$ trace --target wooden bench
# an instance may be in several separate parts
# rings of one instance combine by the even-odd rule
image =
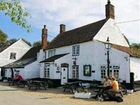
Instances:
[[[63,87],[64,88],[63,92],[66,92],[66,90],[69,90],[69,92],[74,93],[74,91],[77,91],[78,93],[79,89],[85,90],[84,89],[83,85],[82,87],[82,82],[80,81],[76,81],[74,82],[69,82],[64,84]]]
[[[32,80],[28,80],[30,81],[27,81],[27,86],[29,90],[35,90],[43,88],[46,90],[48,86],[47,82],[45,81]]]

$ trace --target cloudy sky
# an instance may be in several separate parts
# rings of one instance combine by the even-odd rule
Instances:
[[[49,32],[48,37],[49,41],[51,41],[59,32],[59,25],[63,23],[64,24],[66,25],[66,30],[70,30],[74,28],[94,22],[105,18],[105,5],[107,2],[107,0],[21,0],[23,4],[23,5],[28,11],[31,15],[30,19],[28,19],[29,22],[32,26],[32,32],[28,33],[10,21],[9,18],[4,16],[5,15],[0,15],[1,20],[0,24],[0,28],[2,29],[8,34],[9,38],[22,38],[22,37],[32,42],[37,41],[41,39],[41,30],[44,24],[46,24]],[[120,27],[120,30],[124,33],[131,43],[140,43],[140,0],[111,0],[112,3],[115,7],[116,24]]]

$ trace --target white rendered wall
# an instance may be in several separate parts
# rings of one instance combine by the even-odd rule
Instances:
[[[107,38],[108,36],[109,38],[111,43],[124,46],[129,47],[128,43],[127,42],[119,28],[117,26],[114,20],[113,19],[109,19],[104,25],[93,39],[96,40],[97,40],[101,41],[106,42]]]
[[[95,79],[97,80],[101,80],[101,73],[100,66],[103,65],[107,65],[107,59],[106,54],[105,56],[106,50],[104,44],[100,42],[96,41],[90,41],[85,43],[79,44],[80,46],[80,55],[76,57],[77,59],[76,63],[79,65],[79,79],[86,80],[91,80]],[[120,66],[120,77],[122,80],[126,80],[128,83],[130,79],[129,78],[129,55],[125,53],[118,50],[112,48],[110,52],[110,60],[111,64],[109,65],[116,65]],[[57,48],[56,51],[56,55],[59,54],[69,53],[69,54],[56,60],[54,63],[58,66],[56,67],[61,67],[61,64],[64,63],[68,63],[69,65],[69,77],[71,80],[72,76],[72,67],[73,63],[72,56],[72,46],[68,46],[66,47]],[[83,65],[91,65],[92,67],[92,71],[95,71],[95,73],[92,73],[91,77],[85,76],[83,74]],[[60,79],[60,73],[56,73],[57,70],[55,66],[51,71],[50,69],[51,79]],[[127,61],[126,59],[127,57]]]
[[[19,40],[10,46],[6,49],[0,53],[0,67],[6,65],[15,61],[21,58],[21,57],[32,47],[27,44],[21,39]],[[10,60],[10,53],[12,52],[16,53],[16,59],[12,60],[11,58]]]
[[[23,74],[24,78],[25,79],[38,78],[40,77],[40,73],[39,64],[36,60],[35,62],[29,64],[25,66],[23,71],[20,72],[24,74],[24,76]]]
[[[39,64],[37,61],[34,62],[27,65],[23,68],[13,68],[14,72],[15,75],[16,72],[14,71],[19,71],[19,73],[23,78],[24,79],[38,78],[40,77],[40,73]],[[5,77],[11,77],[11,70],[10,69],[6,69],[5,75],[6,73]]]
[[[134,74],[134,80],[136,81],[140,81],[140,58],[136,58],[132,57],[130,59],[130,64],[131,72],[135,73]]]
[[[46,53],[42,48],[39,53],[37,55],[37,61],[39,64],[40,73],[38,74],[40,74],[40,78],[44,78],[44,67],[45,67],[44,63],[41,63],[39,62],[45,60],[47,54]]]

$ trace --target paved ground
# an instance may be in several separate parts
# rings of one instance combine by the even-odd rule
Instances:
[[[26,89],[20,88],[6,86],[8,85],[4,83],[0,83],[0,105],[140,105],[140,92],[136,92],[130,95],[124,96],[124,102],[120,103],[114,102],[100,102],[93,99],[74,99],[72,94],[67,94],[62,92],[62,89],[51,89],[36,91],[30,91]]]

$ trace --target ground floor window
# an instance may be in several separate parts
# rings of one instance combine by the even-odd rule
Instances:
[[[106,74],[106,66],[101,66],[101,79],[105,78]]]
[[[73,65],[72,68],[72,78],[74,79],[78,79],[79,77],[79,66],[77,65]]]
[[[45,64],[44,72],[44,76],[45,78],[49,78],[50,76],[50,64]]]
[[[116,77],[114,78],[119,79],[119,74],[120,66],[110,66],[109,71],[109,76],[112,77]],[[105,78],[106,75],[107,77],[107,67],[105,66],[101,66],[101,79]]]

